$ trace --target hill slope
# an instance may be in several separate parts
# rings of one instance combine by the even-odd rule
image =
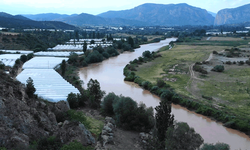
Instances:
[[[119,11],[109,11],[98,15],[98,16],[106,18],[120,18],[134,20],[145,22],[149,22],[153,25],[168,25],[172,26],[187,25],[212,25],[214,21],[214,17],[205,10],[200,8],[194,7],[187,4],[168,4],[170,5],[156,4],[148,3],[139,6],[132,9]]]
[[[217,14],[214,24],[215,25],[233,24],[242,23],[246,22],[250,20],[250,4],[249,4],[236,8],[230,9],[226,9],[220,10]]]
[[[6,13],[1,12],[0,15],[0,25],[1,27],[14,28],[34,28],[51,29],[76,29],[76,27],[62,22],[56,21],[37,21],[31,20],[23,16],[19,15],[14,16]]]

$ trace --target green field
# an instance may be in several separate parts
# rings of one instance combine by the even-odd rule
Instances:
[[[213,51],[217,51],[219,52],[236,46],[239,47],[250,47],[248,44],[249,40],[234,39],[231,41],[224,36],[219,42],[220,38],[216,38],[217,41],[192,41],[188,42],[176,43],[173,49],[167,50],[162,49],[160,53],[163,56],[157,58],[152,61],[143,64],[136,68],[137,69],[136,74],[142,78],[156,84],[156,78],[174,78],[178,80],[176,82],[166,81],[165,82],[175,89],[175,92],[182,95],[187,96],[203,103],[206,104],[217,106],[223,110],[228,111],[237,115],[244,116],[250,118],[250,69],[249,65],[245,65],[241,66],[237,65],[225,65],[225,71],[221,73],[214,72],[210,72],[206,75],[201,77],[201,73],[195,72],[195,77],[199,78],[200,80],[192,78],[192,80],[190,76],[189,66],[197,62],[201,62],[206,60]],[[173,69],[173,66],[178,65],[175,69],[183,74],[169,74],[169,69]],[[213,99],[209,100],[203,98],[203,96],[210,97]],[[211,62],[212,66],[216,66],[216,62]]]

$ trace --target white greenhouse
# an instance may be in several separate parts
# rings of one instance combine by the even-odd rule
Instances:
[[[26,84],[27,79],[30,77],[32,78],[36,90],[35,94],[42,98],[52,102],[57,102],[62,100],[66,101],[68,94],[72,92],[73,93],[79,93],[79,90],[77,89],[65,80],[53,69],[26,69],[22,71],[17,77],[18,80],[23,83]]]

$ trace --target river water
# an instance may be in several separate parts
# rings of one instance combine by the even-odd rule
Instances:
[[[164,46],[168,45],[170,41],[177,40],[173,38],[170,38],[157,43],[143,45],[139,48],[134,50],[136,52],[126,52],[116,57],[111,58],[100,63],[92,64],[87,67],[80,69],[79,74],[80,79],[84,81],[84,88],[86,88],[87,84],[90,79],[97,79],[100,83],[101,87],[106,93],[113,92],[117,95],[121,95],[130,97],[139,103],[141,102],[145,103],[147,107],[151,106],[154,108],[159,105],[160,98],[154,95],[153,95],[148,91],[141,88],[137,85],[133,83],[124,81],[123,70],[126,64],[142,55],[143,52],[147,50],[151,51],[155,51]],[[194,128],[196,132],[200,134],[203,138],[205,143],[214,143],[221,142],[229,144],[232,150],[238,149],[245,150],[250,150],[250,138],[245,134],[235,130],[227,128],[216,122],[204,116],[200,115],[188,110],[185,108],[178,105],[172,105],[172,112],[175,116],[175,120],[181,122],[187,122],[190,126]]]

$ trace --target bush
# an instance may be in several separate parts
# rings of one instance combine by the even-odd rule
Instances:
[[[215,145],[213,144],[209,144],[205,143],[200,150],[230,150],[230,146],[228,144],[222,143],[216,143]]]
[[[224,70],[224,66],[222,65],[217,65],[211,70],[214,71],[219,72],[223,72]]]
[[[146,52],[142,52],[144,53],[142,54],[144,58],[151,58],[152,56],[150,51],[144,51]]]
[[[22,55],[21,54],[20,59],[24,64],[28,59],[26,55]]]
[[[88,56],[86,58],[87,63],[95,63],[103,61],[103,57],[102,54],[101,54],[96,50],[95,49],[92,53],[88,54]]]
[[[67,100],[69,104],[70,108],[77,108],[79,106],[79,102],[78,99],[77,94],[70,92],[72,93],[68,94]]]
[[[162,92],[160,96],[162,100],[164,100],[171,101],[173,94],[174,96],[173,92],[172,92],[169,90],[164,90],[164,92]]]
[[[109,58],[109,54],[106,52],[104,52],[102,53],[103,57],[108,58]]]
[[[148,81],[143,81],[142,83],[142,87],[147,90],[150,90],[152,87],[152,83]]]
[[[164,81],[165,80],[159,79],[157,79],[157,86],[160,88],[164,87],[166,84]]]
[[[152,107],[148,108],[143,104],[140,104],[138,108],[137,103],[132,99],[130,97],[126,97],[120,96],[118,100],[113,101],[113,110],[115,115],[115,119],[118,125],[125,129],[129,130],[142,131],[149,131],[153,128],[154,124],[154,120],[153,109]]]
[[[109,93],[108,95],[104,97],[104,99],[101,104],[101,112],[105,115],[109,116],[113,116],[114,114],[113,107],[113,103],[114,103],[119,100],[119,96],[118,96],[113,93]]]
[[[107,50],[106,50],[110,57],[111,56],[115,56],[119,55],[118,51],[113,47],[108,47]]]
[[[50,150],[56,150],[61,149],[59,148],[63,145],[62,144],[60,139],[53,136],[52,136],[48,138],[43,138],[40,140],[39,141],[37,146],[37,150],[47,150],[45,149]]]
[[[66,145],[63,145],[61,149],[59,150],[92,150],[95,148],[89,147],[91,146],[85,147],[79,142],[75,141],[72,142]]]
[[[219,53],[216,51],[212,51],[214,52],[212,53],[217,55]]]
[[[69,115],[70,121],[77,121],[78,123],[78,121],[85,125],[87,129],[88,128],[89,130],[90,126],[90,123],[87,119],[85,115],[83,114],[84,113],[79,111],[73,110],[72,109],[68,111],[67,114]]]
[[[159,88],[158,86],[153,86],[150,91],[155,94],[157,94],[157,92]]]
[[[115,119],[118,125],[124,128],[125,129],[131,130],[133,127],[133,120],[135,120],[136,113],[137,107],[137,103],[129,97],[125,97],[121,96],[119,100],[115,103],[113,105],[115,115]]]

